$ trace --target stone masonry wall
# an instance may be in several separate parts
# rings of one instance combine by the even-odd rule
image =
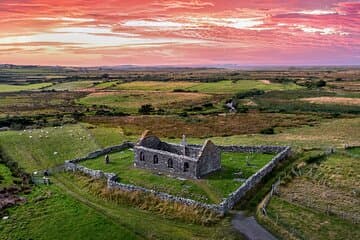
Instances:
[[[232,209],[237,202],[241,200],[246,194],[250,190],[261,181],[263,177],[264,177],[274,169],[279,162],[287,158],[291,153],[291,147],[266,146],[218,146],[222,151],[231,152],[254,152],[269,153],[274,152],[278,153],[272,160],[256,173],[245,181],[241,186],[227,197],[224,201],[219,204],[206,204],[190,199],[182,198],[165,193],[133,185],[121,183],[117,181],[117,175],[113,173],[107,173],[100,170],[95,170],[87,168],[78,164],[79,162],[98,157],[102,155],[123,150],[130,147],[134,147],[133,143],[126,142],[120,145],[96,151],[83,158],[79,158],[72,160],[65,161],[65,170],[75,172],[81,172],[91,177],[98,179],[102,178],[106,179],[108,188],[116,188],[125,191],[138,191],[151,194],[163,200],[181,203],[187,205],[203,207],[216,212],[222,215]],[[192,145],[196,147],[200,145]]]
[[[283,150],[280,152],[267,164],[256,173],[249,178],[235,191],[228,196],[221,204],[224,208],[225,212],[233,208],[234,206],[243,196],[256,185],[269,173],[274,169],[279,162],[287,158],[291,153],[291,148],[289,147],[283,147]]]
[[[139,146],[134,146],[135,158],[135,163],[137,167],[148,169],[156,171],[157,170],[162,172],[166,172],[175,175],[179,175],[191,178],[196,178],[197,162],[193,159],[187,156],[174,154],[172,153],[166,152],[159,150],[146,148]],[[187,171],[184,170],[184,164],[187,163],[188,167]],[[158,161],[157,164],[154,164],[154,157],[156,156]],[[168,165],[170,158],[172,162],[172,167],[169,167]],[[144,161],[141,161],[140,154],[143,154]]]

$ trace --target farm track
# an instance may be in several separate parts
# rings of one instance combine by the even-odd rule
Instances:
[[[56,181],[55,180],[56,185],[60,188],[67,194],[80,202],[90,208],[94,210],[98,213],[104,216],[115,224],[127,229],[127,230],[131,231],[137,236],[138,236],[138,239],[147,239],[146,237],[137,231],[132,231],[132,227],[126,224],[121,217],[120,214],[116,214],[116,209],[111,209],[104,205],[101,205],[97,203],[88,197],[85,196],[85,194],[81,194],[79,190],[75,188],[77,187],[72,186],[71,182],[70,182],[64,178],[54,177]]]

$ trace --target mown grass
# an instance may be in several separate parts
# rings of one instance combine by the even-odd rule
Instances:
[[[118,153],[110,154],[110,164],[104,164],[104,157],[100,157],[96,159],[85,161],[80,164],[93,169],[99,169],[108,172],[113,172],[118,174],[120,182],[141,186],[152,189],[204,202],[213,203],[219,203],[222,199],[235,190],[247,179],[272,159],[274,155],[270,154],[222,153],[222,170],[204,178],[199,180],[182,180],[163,174],[159,174],[148,170],[140,169],[133,167],[134,155],[132,150],[128,150]],[[246,158],[248,158],[249,165],[247,165]]]
[[[76,200],[65,194],[55,185],[50,186],[35,187],[27,197],[27,201],[25,204],[8,209],[8,213],[9,219],[0,221],[0,238],[3,239],[94,239],[141,239],[135,233],[134,229],[129,229],[116,223],[85,205],[81,204]]]
[[[0,92],[15,92],[27,90],[35,90],[47,87],[52,85],[52,83],[37,83],[35,84],[19,85],[1,84],[0,85]]]
[[[10,170],[6,165],[0,163],[0,189],[11,186],[13,183],[13,181],[14,179]]]
[[[313,210],[300,205],[292,204],[278,197],[273,197],[268,205],[267,212],[268,216],[275,222],[283,227],[299,239],[310,240],[314,239],[318,240],[325,239],[323,240],[340,239],[356,239],[360,238],[360,230],[356,225],[352,224],[348,221],[340,219],[338,217],[326,215],[326,214],[317,212]]]
[[[106,92],[97,94],[91,94],[84,98],[79,99],[78,103],[89,106],[96,105],[104,105],[108,107],[115,108],[120,111],[128,113],[138,113],[139,108],[143,105],[150,104],[157,108],[170,108],[175,104],[180,104],[189,105],[204,101],[210,97],[206,94],[194,93],[175,93],[169,92],[165,93],[151,92],[135,92],[131,93],[121,92]]]

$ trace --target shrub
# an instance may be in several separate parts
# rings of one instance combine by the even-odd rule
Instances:
[[[274,128],[272,127],[270,127],[268,128],[263,129],[259,132],[262,134],[275,134]]]
[[[235,96],[236,99],[242,99],[250,97],[255,96],[261,95],[265,93],[265,91],[256,89],[251,89],[251,90],[244,92],[237,93]]]
[[[212,108],[213,107],[213,103],[206,103],[202,105],[203,107],[208,108]]]
[[[147,115],[154,111],[155,110],[153,106],[150,104],[144,104],[146,105],[142,105],[139,109],[138,112],[141,114]]]

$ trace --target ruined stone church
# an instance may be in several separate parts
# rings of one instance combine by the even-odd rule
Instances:
[[[188,178],[200,178],[212,172],[219,170],[221,167],[221,153],[217,146],[207,139],[202,146],[187,144],[184,135],[181,144],[176,144],[164,142],[150,132],[146,130],[134,147],[135,156],[134,165],[136,167],[157,171],[177,176]]]

